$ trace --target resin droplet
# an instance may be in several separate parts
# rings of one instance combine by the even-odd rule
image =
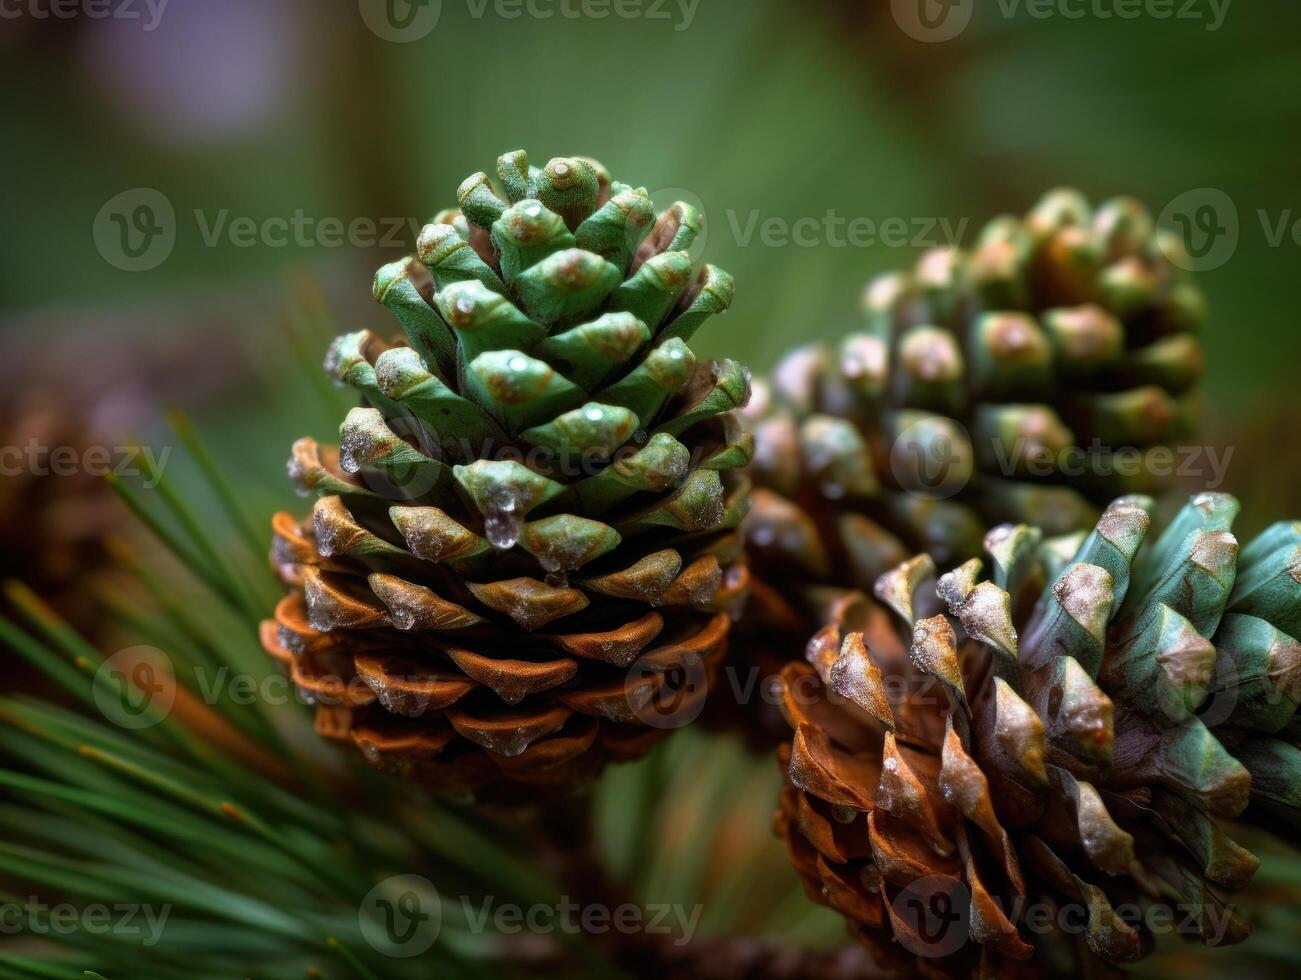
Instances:
[[[339,450],[339,464],[341,469],[350,474],[355,474],[359,472],[365,459],[370,455],[371,441],[367,434],[359,428],[348,428],[342,438]]]
[[[859,817],[859,811],[854,807],[842,804],[837,804],[832,806],[832,816],[838,823],[845,824],[851,824]]]
[[[547,555],[542,555],[538,560],[545,573],[545,583],[552,588],[568,588],[568,571],[557,558]]]
[[[518,496],[513,490],[503,487],[492,492],[484,502],[486,508],[485,517],[485,535],[492,546],[500,550],[508,550],[517,544],[523,525],[524,517]]]

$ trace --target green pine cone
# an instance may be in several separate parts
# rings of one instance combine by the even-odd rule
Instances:
[[[993,564],[974,559],[939,577],[929,555],[912,558],[877,580],[875,598],[844,596],[831,604],[829,622],[810,642],[806,659],[783,669],[784,711],[795,732],[778,822],[810,896],[847,914],[856,933],[872,948],[897,950],[893,939],[945,975],[1016,975],[1013,962],[1039,956],[1040,970],[1072,946],[1050,931],[1027,926],[1026,902],[1071,906],[1090,954],[1113,964],[1138,959],[1152,938],[1134,911],[1154,904],[1174,907],[1174,925],[1212,945],[1242,940],[1248,926],[1224,900],[1250,883],[1259,861],[1229,837],[1223,819],[1243,817],[1293,832],[1301,823],[1301,643],[1301,523],[1277,524],[1241,550],[1231,530],[1239,503],[1225,494],[1200,494],[1149,544],[1151,498],[1125,497],[1108,507],[1092,533],[1051,540],[1027,525],[995,527],[984,542]],[[966,934],[936,940],[905,907],[918,888],[962,900],[969,913]],[[1084,965],[1054,968],[1094,976]]]
[[[851,586],[867,591],[882,572],[923,550],[945,571],[980,553],[986,530],[1003,522],[1031,524],[1054,536],[1090,527],[1104,504],[1121,495],[1160,489],[1146,474],[1174,473],[1181,461],[1170,446],[1195,432],[1202,351],[1191,331],[1204,315],[1197,287],[1167,257],[1176,247],[1136,201],[1121,198],[1094,210],[1079,192],[1051,192],[1023,219],[1001,217],[988,224],[973,250],[937,249],[923,255],[913,271],[888,274],[868,284],[864,299],[866,326],[835,345],[807,345],[788,354],[768,378],[759,380],[744,416],[755,434],[754,505],[746,524],[754,591],[740,666],[769,679],[803,647],[804,638],[817,624],[822,589]],[[720,721],[765,747],[781,737],[783,726],[770,703]]]
[[[607,761],[636,757],[674,724],[660,715],[659,695],[673,688],[675,671],[692,681],[685,700],[704,698],[746,584],[737,528],[749,505],[747,481],[735,472],[750,460],[752,440],[732,415],[749,397],[749,373],[737,362],[699,363],[688,344],[698,327],[732,301],[732,278],[711,265],[695,271],[688,251],[701,226],[701,214],[680,202],[656,217],[647,191],[612,181],[600,163],[584,158],[556,158],[539,170],[519,150],[498,159],[498,187],[482,172],[461,184],[458,211],[442,213],[419,236],[418,255],[378,270],[374,297],[394,314],[405,336],[393,345],[366,330],[338,338],[326,359],[331,377],[358,390],[362,402],[342,422],[338,452],[305,439],[295,445],[289,471],[301,488],[318,496],[309,522],[278,514],[273,561],[290,590],[263,634],[268,651],[290,664],[296,682],[317,701],[320,731],[356,742],[373,762],[422,782],[458,792],[511,784],[558,783],[594,773]]]
[[[998,522],[1030,523],[1056,535],[1087,528],[1107,502],[1126,493],[1153,493],[1178,462],[1168,447],[1196,432],[1203,351],[1191,332],[1204,317],[1204,302],[1193,281],[1168,259],[1179,243],[1160,231],[1140,203],[1120,198],[1095,209],[1076,191],[1051,192],[1023,219],[1002,216],[988,224],[971,250],[937,249],[923,255],[913,271],[885,275],[870,283],[863,298],[867,324],[834,347],[805,347],[789,355],[757,392],[749,413],[758,440],[753,474],[760,491],[750,523],[759,568],[767,552],[784,568],[795,563],[812,578],[869,586],[877,575],[907,555],[924,549],[945,569],[978,554],[985,531]]]

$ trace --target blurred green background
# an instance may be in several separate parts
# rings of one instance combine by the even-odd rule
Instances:
[[[955,38],[938,44],[916,39],[892,3],[842,0],[535,0],[431,0],[414,8],[399,0],[180,0],[131,5],[138,17],[55,16],[48,0],[18,0],[0,17],[5,235],[0,244],[0,384],[34,383],[87,402],[105,424],[155,434],[164,403],[191,408],[219,458],[238,461],[252,510],[290,504],[282,463],[295,436],[329,436],[330,412],[286,365],[282,318],[330,312],[342,327],[389,325],[369,296],[372,270],[410,250],[420,224],[453,200],[458,181],[519,146],[539,161],[556,154],[590,154],[664,203],[682,197],[703,207],[710,221],[703,251],[739,284],[734,310],[699,339],[701,355],[727,352],[764,371],[784,349],[853,327],[861,287],[872,274],[903,266],[959,228],[967,245],[989,217],[1028,209],[1046,188],[1073,184],[1097,199],[1132,193],[1169,218],[1211,212],[1225,232],[1200,280],[1209,298],[1208,439],[1236,447],[1227,487],[1247,500],[1251,528],[1301,510],[1296,383],[1301,343],[1291,295],[1301,254],[1296,156],[1301,109],[1301,9],[1295,3],[1179,1],[1130,18],[1100,16],[1116,3],[1066,0],[1042,18],[1043,3],[967,0],[951,16],[975,15]],[[1294,913],[1243,949],[1275,965],[1295,943]],[[847,221],[904,222],[905,240],[854,246],[844,240]]]
[[[399,44],[367,26],[385,15],[385,0],[333,3],[169,0],[155,19],[142,0],[130,6],[140,19],[37,17],[50,0],[22,0],[0,23],[4,89],[6,224],[0,263],[6,346],[17,333],[45,344],[60,328],[91,326],[98,342],[150,346],[150,332],[174,338],[201,331],[204,349],[236,342],[226,327],[256,334],[288,296],[284,282],[290,270],[317,269],[344,321],[379,323],[368,297],[369,271],[411,247],[413,233],[388,234],[395,218],[418,224],[450,201],[458,180],[518,145],[538,158],[572,151],[597,156],[622,178],[700,200],[711,219],[707,255],[736,275],[740,289],[733,313],[703,340],[708,351],[739,351],[759,370],[793,343],[835,335],[853,322],[860,284],[872,273],[912,262],[914,232],[942,244],[944,218],[971,239],[989,216],[1027,209],[1047,187],[1071,183],[1096,197],[1133,193],[1159,213],[1192,190],[1221,190],[1237,213],[1240,240],[1230,256],[1200,276],[1215,312],[1205,338],[1212,366],[1208,388],[1215,420],[1299,411],[1288,386],[1301,349],[1288,292],[1301,249],[1290,227],[1301,218],[1294,174],[1301,83],[1295,71],[1301,13],[1294,4],[1192,2],[1187,17],[1100,17],[1096,0],[1063,0],[1054,17],[1034,17],[1035,3],[980,2],[966,30],[946,43],[922,43],[900,28],[889,3],[686,0],[534,0],[532,8],[516,0],[430,0],[421,8],[390,0],[394,13],[415,17]],[[175,247],[155,269],[125,273],[96,248],[96,217],[115,196],[135,188],[156,188],[175,210]],[[905,220],[910,241],[851,247],[824,224],[828,213],[838,219]],[[305,220],[303,236],[238,238],[238,230],[299,213]],[[330,236],[358,219],[375,221],[379,235]],[[759,233],[770,218],[784,223],[786,238]]]

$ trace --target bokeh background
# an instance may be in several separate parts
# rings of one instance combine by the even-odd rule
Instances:
[[[409,249],[420,223],[449,201],[458,180],[519,145],[538,158],[581,151],[655,191],[698,199],[711,219],[707,252],[740,282],[735,312],[704,339],[706,350],[740,351],[760,370],[793,343],[835,335],[854,323],[860,284],[873,273],[912,262],[919,244],[942,244],[957,231],[969,242],[988,217],[1028,208],[1045,188],[1069,183],[1097,198],[1132,193],[1171,220],[1184,213],[1200,223],[1210,206],[1222,235],[1201,278],[1215,313],[1207,332],[1211,432],[1243,441],[1229,479],[1245,495],[1265,480],[1296,486],[1298,403],[1291,384],[1301,349],[1290,293],[1301,249],[1295,153],[1301,110],[1301,12],[1293,4],[1211,0],[1151,6],[1173,15],[1120,18],[1104,0],[1062,0],[1045,19],[1041,2],[957,2],[950,20],[968,26],[945,43],[925,43],[892,3],[843,0],[631,0],[624,6],[579,0],[462,0],[319,2],[287,0],[134,0],[120,17],[56,16],[48,0],[16,0],[0,22],[6,153],[0,159],[8,233],[0,244],[0,309],[10,368],[40,354],[72,369],[64,382],[101,391],[119,381],[106,373],[162,371],[193,397],[259,364],[267,323],[295,300],[287,283],[304,273],[325,283],[335,314],[350,325],[376,322],[367,293],[369,271]],[[254,398],[221,392],[220,417],[247,438],[250,464],[278,456],[294,420],[267,417]],[[157,202],[170,234],[159,235],[144,271],[123,271],[120,221]],[[907,235],[855,248],[832,223],[859,220],[907,222]]]
[[[1175,224],[1187,220],[1210,304],[1207,438],[1235,451],[1225,488],[1244,497],[1249,528],[1301,511],[1296,286],[1301,259],[1301,197],[1296,164],[1301,113],[1301,8],[1292,2],[1181,0],[1120,17],[1115,2],[956,0],[948,24],[966,25],[946,41],[925,40],[904,4],[876,0],[629,0],[625,3],[360,0],[110,0],[108,18],[46,0],[9,0],[0,19],[5,234],[0,239],[0,379],[10,403],[22,392],[78,407],[97,430],[163,440],[162,410],[184,405],[257,511],[292,501],[282,466],[293,437],[330,435],[333,396],[307,386],[290,360],[319,359],[325,320],[350,328],[388,323],[369,295],[371,271],[410,250],[420,223],[451,202],[458,181],[519,146],[539,161],[560,153],[597,156],[620,178],[702,205],[709,219],[706,253],[738,279],[735,308],[700,339],[701,355],[728,351],[763,371],[790,345],[835,336],[855,324],[860,288],[872,274],[912,263],[922,246],[971,241],[987,218],[1028,208],[1050,186],[1075,185],[1097,199],[1132,193]],[[1293,915],[1245,947],[1262,964],[1279,964],[1296,942]],[[844,222],[904,222],[904,239],[851,246]],[[690,849],[689,816],[676,816],[679,845]]]

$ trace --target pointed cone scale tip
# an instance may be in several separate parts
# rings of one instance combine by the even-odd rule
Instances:
[[[905,562],[881,576],[874,585],[874,595],[889,606],[909,625],[915,623],[913,599],[922,583],[935,576],[936,568],[933,560],[928,554],[921,554]]]

